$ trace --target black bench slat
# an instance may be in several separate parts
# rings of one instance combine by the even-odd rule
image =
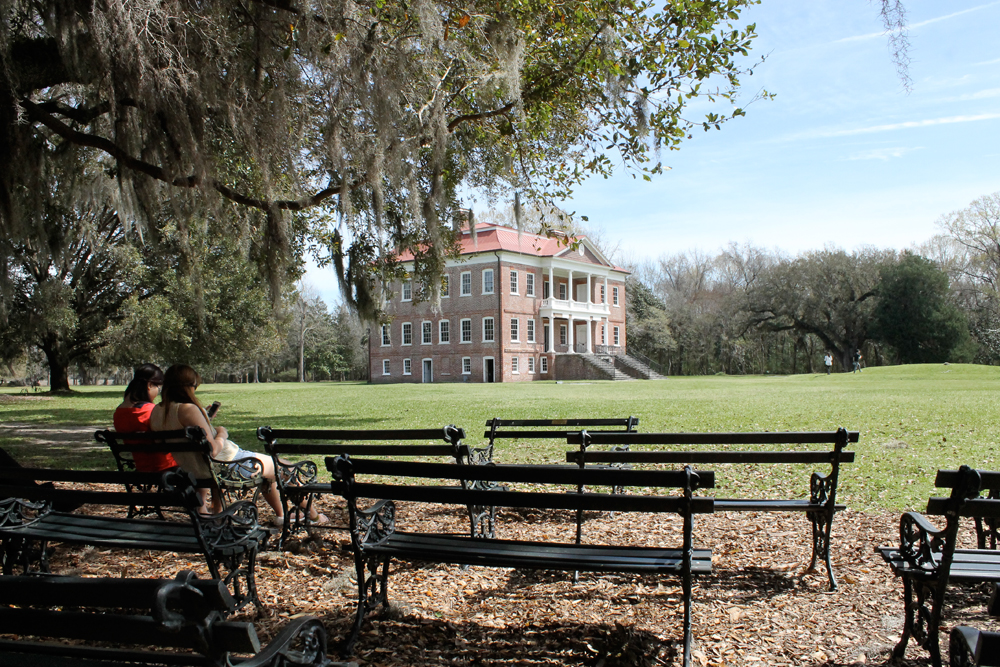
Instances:
[[[316,429],[279,429],[267,427],[262,427],[273,441],[278,440],[321,440],[326,441],[347,440],[367,442],[376,441],[407,440],[442,440],[445,433],[444,428],[434,429],[380,429],[350,430],[336,429],[332,430]],[[464,431],[459,437],[464,438]],[[282,442],[282,447],[289,446]]]
[[[1000,517],[1000,503],[986,499],[981,500],[967,500],[958,510],[959,516],[968,517],[997,518]],[[949,498],[931,497],[928,502],[926,514],[934,516],[944,516],[949,510],[949,503],[951,502]]]
[[[0,640],[0,663],[5,667],[89,667],[136,667],[137,665],[192,666],[204,667],[208,664],[203,656],[195,653],[172,653],[60,644],[49,642],[22,642],[6,640]]]
[[[714,498],[714,509],[716,513],[728,511],[793,512],[819,512],[824,511],[825,507],[811,503],[808,499],[790,500],[742,499],[730,499]],[[843,511],[847,505],[838,504],[835,506],[837,511]]]
[[[486,422],[487,427],[497,426],[497,428],[510,426],[519,427],[541,427],[564,426],[582,427],[595,426],[620,426],[624,427],[637,426],[639,422],[638,418],[631,417],[629,418],[565,418],[543,419],[491,419]]]
[[[741,464],[758,463],[773,464],[778,463],[797,464],[830,463],[835,454],[827,451],[804,452],[711,451],[570,451],[566,453],[567,462],[577,463],[581,460],[585,463],[672,463],[677,464],[690,463],[697,464],[710,463],[717,464],[726,463]],[[839,458],[840,462],[854,462],[855,452],[842,452]]]
[[[10,480],[46,482],[77,482],[113,484],[144,484],[157,485],[162,482],[162,473],[126,472],[79,470],[36,468],[2,467],[0,471],[0,479],[5,483]]]
[[[4,576],[0,588],[0,605],[70,606],[117,607],[127,608],[137,606],[152,607],[158,589],[169,580],[163,579],[128,579],[88,578],[53,576]],[[207,605],[216,610],[234,611],[237,604],[220,580],[208,579],[192,579],[186,583],[199,592]]]
[[[661,549],[646,547],[617,547],[593,545],[558,544],[459,537],[443,538],[429,534],[396,532],[386,542],[371,546],[366,552],[413,562],[431,561],[483,566],[582,571],[678,574],[683,568],[683,552],[679,549]],[[693,553],[693,573],[706,574],[711,573],[711,550],[697,548]]]
[[[471,479],[500,482],[560,485],[585,485],[592,486],[607,485],[644,487],[648,486],[681,487],[686,483],[685,472],[678,471],[594,470],[581,469],[568,466],[526,465],[498,465],[470,468],[448,464],[394,461],[352,458],[355,474],[368,475],[402,476],[439,479]],[[698,488],[712,488],[714,484],[714,471],[696,471],[698,478]],[[328,468],[335,459],[329,456],[326,460]]]
[[[595,445],[700,445],[731,444],[735,445],[746,444],[836,444],[836,431],[832,432],[754,432],[742,433],[738,432],[728,433],[644,433],[594,432],[588,443]],[[847,434],[847,442],[854,443],[859,442],[859,432],[853,431]],[[582,437],[578,434],[569,435],[570,444],[582,444]]]
[[[472,505],[548,509],[602,511],[679,512],[686,501],[675,496],[644,496],[585,493],[563,493],[488,491],[465,490],[453,487],[435,487],[356,483],[353,490],[359,498],[381,499],[448,504],[463,506]],[[710,498],[695,498],[690,501],[692,513],[699,514],[713,512],[714,501]]]
[[[958,483],[959,475],[959,471],[955,470],[938,470],[935,479],[935,486],[939,488],[952,488]],[[980,489],[1000,489],[1000,472],[978,470],[980,478]]]
[[[456,449],[450,445],[432,445],[428,444],[396,445],[345,443],[284,443],[280,444],[280,453],[285,454],[294,454],[318,456],[333,456],[346,453],[351,455],[376,456],[454,456]]]
[[[42,501],[58,499],[68,504],[85,505],[89,504],[123,506],[128,506],[135,503],[153,505],[168,508],[185,508],[184,500],[176,495],[163,492],[151,493],[79,490],[62,488],[57,490],[46,486],[20,486],[0,484],[0,498],[19,498],[36,501]]]

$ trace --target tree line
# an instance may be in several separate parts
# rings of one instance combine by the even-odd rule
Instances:
[[[918,247],[903,251],[863,248],[850,252],[832,247],[793,256],[748,245],[732,244],[714,255],[695,251],[628,263],[633,273],[627,283],[629,351],[647,356],[669,374],[750,374],[815,372],[822,369],[822,357],[830,352],[842,369],[850,369],[852,355],[860,349],[867,364],[954,362],[999,363],[1000,355],[1000,192],[981,198],[939,220],[940,234]]]

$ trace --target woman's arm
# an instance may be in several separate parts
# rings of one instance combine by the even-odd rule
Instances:
[[[226,440],[228,439],[228,433],[226,427],[212,427],[203,411],[193,404],[181,404],[178,408],[178,419],[182,426],[198,426],[204,431],[212,447],[212,457],[215,458],[223,448]]]

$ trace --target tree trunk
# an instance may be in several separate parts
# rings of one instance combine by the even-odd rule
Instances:
[[[69,363],[60,357],[62,356],[55,350],[42,349],[46,356],[50,373],[49,378],[50,392],[69,392],[68,371]]]

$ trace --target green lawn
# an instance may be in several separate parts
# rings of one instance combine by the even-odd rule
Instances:
[[[841,497],[853,508],[921,509],[930,493],[935,469],[968,463],[984,469],[996,469],[995,453],[1000,431],[995,401],[1000,394],[1000,368],[966,365],[921,365],[868,369],[858,374],[735,377],[715,376],[632,382],[497,384],[371,385],[352,383],[305,384],[207,385],[198,391],[205,405],[217,399],[224,405],[218,419],[242,446],[259,450],[253,434],[257,425],[308,428],[375,428],[436,427],[451,423],[465,428],[470,445],[482,442],[483,423],[489,418],[639,416],[641,431],[831,430],[841,425],[861,432],[857,461],[844,467]],[[0,422],[110,427],[110,414],[121,398],[121,387],[84,387],[75,396],[40,399],[5,398],[0,404]],[[742,466],[718,470],[720,494],[807,494],[806,470],[788,471],[781,467]],[[17,457],[39,465],[110,466],[110,456],[81,436],[77,447],[48,450],[0,437],[0,443]],[[504,444],[496,457],[501,462],[563,461],[566,444]],[[0,390],[13,396],[18,390]]]

